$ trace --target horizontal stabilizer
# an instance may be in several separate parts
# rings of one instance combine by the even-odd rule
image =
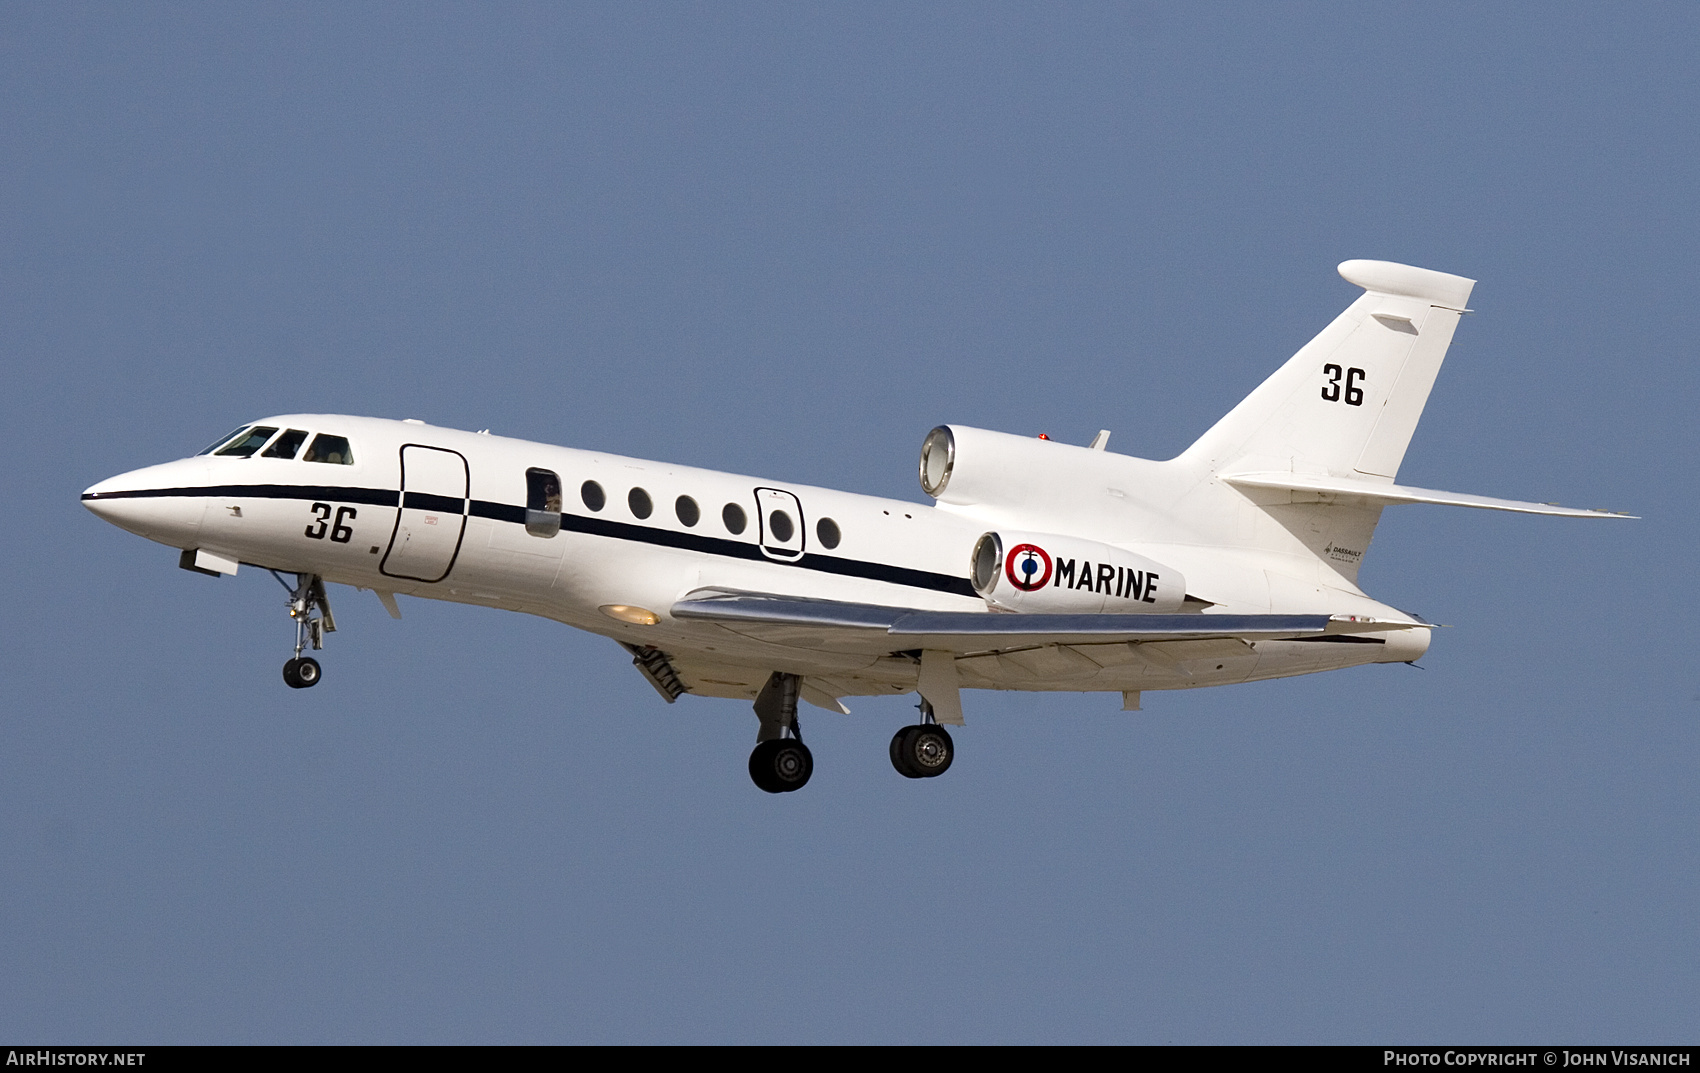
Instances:
[[[846,651],[884,652],[915,649],[935,649],[966,652],[1050,645],[1229,638],[1270,639],[1370,632],[1427,626],[1420,622],[1333,618],[1327,615],[1156,614],[1139,615],[1089,614],[1011,614],[988,612],[942,612],[769,595],[705,590],[691,594],[670,609],[674,618],[714,622],[741,634],[777,644],[808,644]]]
[[[1438,306],[1464,312],[1475,282],[1463,277],[1394,262],[1354,259],[1339,264],[1337,269],[1342,278],[1372,293],[1411,297],[1426,301]]]
[[[1611,511],[1571,508],[1550,504],[1517,501],[1382,483],[1349,477],[1283,472],[1225,475],[1221,479],[1234,486],[1339,496],[1358,502],[1379,504],[1416,503],[1458,506],[1523,513],[1571,517],[1607,518],[1632,518],[1636,516]]]

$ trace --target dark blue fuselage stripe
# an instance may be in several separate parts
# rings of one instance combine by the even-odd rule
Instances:
[[[449,497],[413,491],[407,491],[402,505],[407,508],[453,514],[464,514],[467,501],[463,498]]]
[[[920,570],[813,553],[791,560],[771,559],[755,544],[699,534],[658,529],[601,518],[563,514],[562,528],[577,532],[753,561],[765,561],[786,565],[972,597],[977,596],[968,580]]]
[[[977,595],[967,579],[922,570],[813,553],[791,560],[770,558],[755,544],[707,535],[654,528],[603,518],[562,514],[562,528],[569,531],[751,561],[761,561],[970,597]],[[83,495],[84,501],[127,498],[218,497],[288,499],[397,506],[399,497],[394,490],[331,486],[265,485],[231,485],[220,486],[133,490]],[[471,516],[524,525],[526,512],[523,507],[489,501],[456,499],[408,491],[405,506],[459,514],[465,504]]]
[[[130,498],[201,497],[237,497],[271,499],[318,500],[397,507],[398,493],[394,490],[362,488],[345,486],[269,485],[226,485],[214,486],[130,490],[82,495],[84,501]]]
[[[505,504],[476,500],[471,500],[470,511],[471,516],[519,524],[525,524],[525,508]]]

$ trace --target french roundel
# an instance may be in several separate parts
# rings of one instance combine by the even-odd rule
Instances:
[[[1024,543],[1011,548],[1006,558],[1005,567],[1006,576],[1012,585],[1023,591],[1033,591],[1043,587],[1050,581],[1053,569],[1051,557],[1039,546]]]

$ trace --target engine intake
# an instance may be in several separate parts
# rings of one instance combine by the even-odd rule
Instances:
[[[1097,542],[1054,535],[1002,531],[984,533],[973,549],[971,578],[976,591],[994,607],[1008,611],[1036,613],[1167,613],[1179,610],[1185,600],[1186,584],[1179,571],[1138,555]]]
[[[925,438],[920,455],[919,477],[923,490],[941,503],[955,506],[1026,503],[1035,489],[1042,489],[1079,473],[1083,467],[1103,464],[1108,456],[1102,452],[1050,441],[957,425],[936,426]]]

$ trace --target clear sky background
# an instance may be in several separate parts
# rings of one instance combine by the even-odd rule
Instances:
[[[0,1036],[15,1041],[1412,1041],[1693,1042],[1700,1017],[1700,676],[1694,670],[1700,10],[1689,4],[876,5],[5,4],[0,10],[0,348],[7,544],[0,665]],[[258,570],[216,580],[177,570],[176,555],[89,516],[77,493],[106,476],[190,453],[241,419],[302,410],[399,417],[923,501],[914,463],[925,431],[946,420],[1082,443],[1106,427],[1114,450],[1162,459],[1180,451],[1359,294],[1333,268],[1348,257],[1396,259],[1481,280],[1399,477],[1404,484],[1631,511],[1641,522],[1565,521],[1416,506],[1388,509],[1360,580],[1371,594],[1446,624],[1422,663],[1146,698],[1134,715],[1113,694],[972,694],[949,776],[913,783],[891,771],[885,745],[914,698],[854,701],[848,718],[804,710],[817,772],[803,793],[766,796],[744,771],[757,723],[745,704],[690,697],[665,706],[613,643],[548,621],[411,599],[395,623],[372,596],[338,587],[322,685],[293,692],[278,675],[293,642],[280,588]]]

